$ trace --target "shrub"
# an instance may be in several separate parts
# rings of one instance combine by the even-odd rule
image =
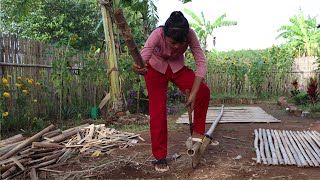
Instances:
[[[301,93],[300,93],[293,97],[293,99],[296,105],[306,105],[308,101],[308,93],[303,92]]]

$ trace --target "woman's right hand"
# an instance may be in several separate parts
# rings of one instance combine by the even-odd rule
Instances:
[[[132,65],[132,70],[137,74],[141,75],[145,75],[147,72],[147,68],[145,67],[146,68],[141,68],[140,66],[133,62]]]

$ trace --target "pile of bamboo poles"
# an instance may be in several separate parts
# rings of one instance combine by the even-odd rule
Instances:
[[[319,167],[320,161],[320,134],[316,131],[297,131],[261,129],[257,130],[256,128],[254,131],[255,136],[254,145],[256,153],[256,162],[265,164],[270,165],[296,165],[299,167],[303,167],[314,166]]]
[[[77,153],[93,153],[92,156],[98,156],[104,153],[108,153],[117,148],[125,148],[137,142],[138,140],[132,138],[139,137],[142,141],[143,139],[138,135],[131,133],[117,131],[114,129],[106,128],[104,124],[97,125],[91,124],[92,125],[86,124],[75,127],[62,131],[60,129],[56,129],[54,125],[49,126],[31,137],[26,138],[19,134],[4,140],[0,141],[0,157],[1,179],[9,178],[10,179],[20,174],[29,172],[31,179],[38,179],[38,171],[50,171],[54,172],[54,170],[50,169],[62,163],[64,163],[73,155]]]

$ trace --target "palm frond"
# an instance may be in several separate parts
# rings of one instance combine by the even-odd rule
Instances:
[[[203,25],[200,19],[195,13],[188,9],[184,9],[183,11],[193,19],[198,25],[203,26]]]

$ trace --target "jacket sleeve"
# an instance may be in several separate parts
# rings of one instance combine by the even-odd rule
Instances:
[[[207,64],[205,55],[201,47],[200,43],[194,30],[190,29],[188,36],[189,45],[192,53],[195,59],[195,63],[197,68],[196,71],[196,76],[203,78],[206,74]]]
[[[150,59],[155,49],[158,45],[160,41],[161,37],[161,28],[157,28],[152,32],[147,40],[144,45],[143,49],[141,51],[141,55],[143,60],[147,63]]]

